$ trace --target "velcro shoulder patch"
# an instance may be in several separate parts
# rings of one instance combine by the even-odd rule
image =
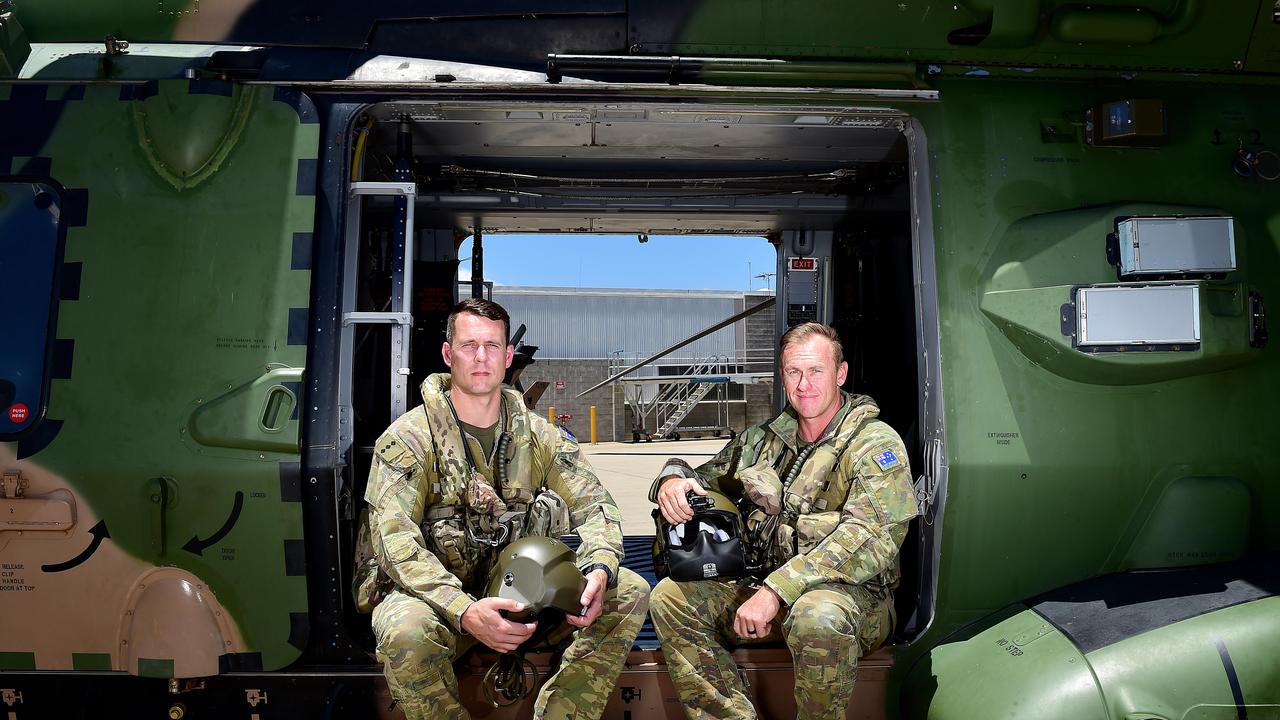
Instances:
[[[883,472],[900,466],[903,463],[894,450],[890,449],[873,455],[873,459]]]
[[[385,434],[378,439],[375,446],[375,451],[379,458],[392,467],[403,468],[411,467],[416,461],[414,454],[407,448],[401,440],[393,435]]]

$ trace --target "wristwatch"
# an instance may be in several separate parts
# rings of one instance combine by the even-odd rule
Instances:
[[[607,575],[606,589],[614,589],[617,585],[617,578],[607,565],[603,563],[594,563],[582,569],[582,573],[584,576],[588,575],[593,571],[597,569],[603,570]]]

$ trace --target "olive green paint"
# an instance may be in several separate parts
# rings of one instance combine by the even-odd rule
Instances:
[[[937,277],[922,279],[937,288],[948,473],[936,615],[927,632],[899,652],[893,683],[912,673],[935,684],[906,687],[912,702],[953,695],[960,711],[935,717],[984,717],[997,700],[1032,714],[1027,697],[1052,697],[1063,717],[1103,717],[1119,696],[1102,670],[1159,652],[1180,637],[1157,630],[1091,654],[1104,690],[1097,690],[1075,647],[1031,612],[992,618],[958,641],[956,629],[1045,590],[1126,568],[1185,565],[1188,556],[1229,557],[1280,550],[1280,495],[1275,494],[1274,409],[1280,402],[1276,347],[1259,351],[1244,344],[1243,302],[1248,289],[1280,303],[1280,221],[1275,185],[1236,177],[1229,168],[1235,150],[1255,129],[1267,144],[1280,142],[1280,103],[1270,78],[1232,79],[1237,58],[1259,73],[1280,68],[1259,2],[1217,3],[1196,27],[1134,47],[1074,47],[1048,36],[1057,1],[1028,28],[1026,15],[1009,14],[992,47],[958,48],[944,44],[946,32],[1013,6],[974,3],[902,3],[848,10],[847,6],[709,2],[693,5],[677,42],[653,43],[646,52],[837,59],[1001,64],[999,71],[951,66],[931,76],[941,101],[896,105],[918,121],[929,148],[917,170],[927,179]],[[54,384],[52,416],[70,421],[45,458],[66,477],[84,477],[94,459],[110,473],[85,486],[99,515],[122,518],[111,540],[151,561],[178,564],[206,577],[271,669],[288,663],[286,611],[306,608],[301,578],[282,578],[281,539],[302,537],[297,509],[279,507],[274,462],[294,455],[252,450],[231,431],[193,433],[201,406],[259,381],[269,361],[301,367],[301,348],[281,347],[283,309],[306,304],[306,273],[287,272],[288,232],[308,229],[313,205],[292,195],[292,158],[313,152],[318,139],[262,87],[250,119],[219,170],[181,194],[136,144],[131,108],[111,110],[115,87],[88,86],[84,103],[108,119],[89,123],[89,111],[65,114],[50,144],[56,180],[92,193],[90,225],[69,234],[68,259],[86,263],[81,303],[62,303],[58,337],[77,340],[75,376]],[[1202,208],[1236,217],[1239,270],[1226,280],[1203,282],[1204,344],[1190,353],[1092,356],[1077,353],[1056,326],[1072,286],[1116,281],[1105,256],[1103,231],[1115,214],[1134,207],[1163,210]],[[1084,112],[1100,103],[1130,97],[1159,97],[1168,104],[1170,137],[1161,150],[1097,149],[1083,143]],[[228,564],[175,551],[189,531],[208,535],[237,489],[265,491],[271,503],[248,504],[233,537],[259,554]],[[175,478],[181,496],[169,523],[183,529],[164,558],[155,555],[145,484],[158,475]],[[1212,70],[1214,77],[1099,74],[1082,80],[1018,67],[1082,63],[1094,66]],[[1259,602],[1205,616],[1233,618],[1275,644],[1275,603]],[[1274,693],[1273,662],[1247,644],[1241,651],[1242,680]],[[743,94],[743,102],[876,103],[829,94]],[[983,666],[1008,671],[1008,687],[976,675]],[[265,177],[274,196],[254,197],[246,178]],[[696,88],[644,89],[649,96],[693,94]],[[188,103],[170,87],[152,101]],[[110,352],[121,337],[137,345],[128,355]],[[780,84],[820,83],[821,71]],[[157,280],[129,286],[139,267]],[[251,341],[209,347],[211,336]],[[1116,655],[1134,641],[1162,643]],[[109,183],[101,167],[128,168]],[[147,412],[120,415],[134,402]]]
[[[1079,124],[1085,108],[1139,92],[1124,82],[1037,82],[980,77],[939,78],[940,104],[902,107],[920,120],[928,143],[948,461],[947,505],[944,513],[936,617],[927,632],[903,650],[893,673],[900,679],[928,648],[960,627],[1024,598],[1089,577],[1134,567],[1183,565],[1188,552],[1216,559],[1241,553],[1275,553],[1280,546],[1280,528],[1264,519],[1280,514],[1280,498],[1269,489],[1280,471],[1270,410],[1280,401],[1280,374],[1274,349],[1247,348],[1246,327],[1234,311],[1247,288],[1280,298],[1279,221],[1272,184],[1238,178],[1229,168],[1237,142],[1255,127],[1265,140],[1280,139],[1280,106],[1270,89],[1169,83],[1142,85],[1140,93],[1169,103],[1170,144],[1159,150],[1099,149],[1043,137],[1044,118]],[[1141,203],[1218,209],[1236,218],[1239,270],[1222,283],[1202,283],[1205,341],[1201,350],[1178,355],[1154,353],[1131,357],[1087,357],[1071,349],[1057,330],[1059,308],[1074,284],[1117,282],[1114,269],[1106,263],[1104,232],[1080,232],[1088,208],[1117,208]],[[1224,487],[1196,489],[1188,499],[1160,500],[1186,478],[1223,478]],[[1195,528],[1164,548],[1178,522],[1194,522]],[[1023,293],[1020,301],[995,302],[998,293]],[[1012,242],[1033,221],[1037,229]],[[1225,142],[1212,144],[1216,128]]]
[[[638,54],[846,59],[992,65],[1199,69],[1209,71],[1235,71],[1235,61],[1245,61],[1253,37],[1269,37],[1265,26],[1253,32],[1260,5],[1268,5],[1266,23],[1270,23],[1269,4],[1248,0],[1179,3],[1194,14],[1140,12],[1140,7],[1168,7],[1170,3],[1146,3],[1130,0],[1090,3],[1106,13],[1085,18],[1075,0],[1016,0],[996,3],[941,1],[891,3],[785,0],[713,0],[692,4],[676,38],[667,41],[638,32]],[[947,39],[952,32],[994,20],[989,38],[974,48],[954,44]],[[1274,72],[1278,67],[1273,56],[1250,58],[1249,70]]]
[[[950,720],[1032,720],[1074,720],[1106,717],[1103,695],[1096,686],[1085,658],[1066,637],[1038,614],[1026,609],[961,641],[945,643],[937,647],[913,669],[904,694],[904,717],[911,719]]]
[[[1129,718],[1144,712],[1156,717],[1204,720],[1235,720],[1240,717],[1274,718],[1280,710],[1276,694],[1275,677],[1280,665],[1275,649],[1280,645],[1280,627],[1275,620],[1280,612],[1280,598],[1272,597],[1223,609],[1153,630],[1091,652],[1087,658],[1104,693],[1110,718]],[[1226,668],[1215,643],[1221,641],[1226,650],[1239,684],[1246,714],[1242,715],[1236,706]]]
[[[170,659],[160,659],[138,658],[136,674],[141,677],[166,678],[174,678],[174,660]]]
[[[191,189],[216,173],[235,147],[253,110],[254,100],[259,93],[238,84],[232,90],[231,103],[218,96],[188,97],[182,102],[134,102],[129,105],[138,143],[156,173],[177,190]]]
[[[806,60],[905,62],[931,64],[1148,69],[1208,72],[1275,72],[1280,69],[1280,36],[1272,26],[1272,3],[1258,0],[1100,0],[1086,4],[1073,0],[917,0],[910,2],[823,0],[705,0],[631,11],[629,50],[632,54],[801,59]],[[232,0],[205,0],[201,3],[131,0],[122,2],[45,0],[17,5],[17,15],[30,42],[101,42],[108,34],[137,43],[175,40],[188,43],[271,44],[270,15],[254,16],[253,6]],[[315,21],[330,22],[339,8],[322,4],[313,9]],[[968,29],[976,45],[951,40],[954,33]],[[375,17],[356,14],[353,22],[368,22],[371,34]],[[365,32],[345,37],[353,45],[365,40]],[[546,52],[575,52],[573,47],[549,47]],[[399,18],[389,11],[376,19],[394,21]],[[663,22],[642,22],[659,13]],[[423,57],[431,57],[432,47],[423,46]],[[465,13],[478,19],[481,10]],[[986,34],[975,28],[989,24]]]
[[[111,655],[107,653],[72,653],[72,666],[74,670],[83,671],[112,671]]]
[[[1120,565],[1122,570],[1196,565],[1213,562],[1225,562],[1241,559],[1247,550],[1252,500],[1248,488],[1236,478],[1183,476],[1164,486],[1154,506],[1146,517]]]
[[[1131,352],[1081,353],[1072,348],[1072,338],[1062,333],[1059,311],[1062,306],[1074,302],[1074,286],[1118,282],[1114,267],[1098,261],[1107,234],[1114,231],[1115,218],[1138,215],[1214,215],[1231,214],[1219,209],[1142,203],[1104,205],[1032,215],[1012,222],[988,254],[983,273],[981,310],[1028,359],[1061,377],[1096,384],[1142,384],[1222,370],[1258,360],[1263,353],[1248,346],[1247,288],[1238,281],[1213,281],[1200,284],[1202,349],[1189,353],[1149,352],[1136,356]],[[1242,266],[1239,273],[1246,274],[1249,268]]]
[[[274,368],[257,378],[204,403],[193,411],[186,426],[192,439],[206,447],[225,447],[276,452],[297,452],[299,439],[295,422],[288,419],[298,406],[298,399],[285,383],[300,383],[302,378],[301,368]]]
[[[295,195],[298,159],[316,157],[319,125],[302,125],[294,108],[274,100],[272,87],[242,88],[235,97],[188,93],[186,81],[162,82],[159,93],[145,100],[120,100],[120,86],[86,85],[83,99],[66,103],[41,155],[52,158],[52,177],[66,187],[88,190],[88,225],[68,229],[64,261],[83,263],[79,300],[60,303],[56,337],[75,341],[71,378],[52,382],[49,416],[64,423],[55,441],[35,457],[45,467],[63,477],[110,529],[110,543],[146,562],[183,567],[206,582],[240,628],[249,652],[260,652],[264,669],[284,667],[300,653],[289,644],[290,613],[307,612],[305,578],[285,576],[285,540],[303,537],[300,504],[280,502],[280,462],[297,462],[298,420],[287,420],[267,447],[247,441],[214,448],[193,440],[189,427],[193,413],[212,400],[271,373],[271,364],[301,369],[306,346],[288,344],[289,308],[305,308],[309,301],[309,271],[290,268],[294,233],[312,231],[315,197]],[[134,123],[139,105],[147,111],[148,136],[168,150],[198,159],[212,152],[225,152],[218,164],[198,171],[202,179],[180,190],[159,172]],[[225,121],[248,104],[250,116],[235,136],[215,149],[203,134],[213,126],[195,120],[203,112]],[[199,556],[181,548],[192,538],[207,539],[229,518],[237,491],[243,493],[243,510],[227,536]],[[160,506],[150,500],[157,477],[171,478],[176,497],[166,512],[167,538],[157,543]],[[261,397],[255,406],[243,405],[244,425],[256,422],[263,407]],[[92,572],[92,557],[79,571]]]
[[[1274,649],[1280,641],[1280,628],[1275,621],[1280,598],[1271,597],[1214,611],[1132,636],[1083,655],[1067,637],[1034,611],[1018,606],[937,647],[913,669],[904,689],[904,716],[909,719],[962,720],[979,717],[1003,720],[1070,720],[1086,718],[1233,720],[1239,717],[1227,669],[1216,644],[1225,646],[1249,717],[1273,717],[1276,710],[1274,679],[1277,662]]]
[[[188,9],[189,0],[123,0],[119,2],[95,2],[79,3],[67,1],[24,3],[18,15],[31,42],[65,41],[100,42],[109,35],[134,42],[144,37],[173,37],[182,12]],[[207,0],[205,12],[209,12]]]
[[[36,670],[36,660],[34,652],[0,652],[0,670]]]

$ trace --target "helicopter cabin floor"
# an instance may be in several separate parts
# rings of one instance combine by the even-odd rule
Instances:
[[[632,650],[603,714],[603,720],[677,720],[686,717],[672,684],[663,654],[658,650]],[[791,656],[785,645],[734,649],[733,654],[761,719],[792,718],[796,713],[793,695],[794,679]],[[455,664],[463,701],[473,717],[500,720],[531,717],[536,691],[511,706],[494,708],[483,691],[485,675],[496,659],[496,653],[472,651]],[[854,695],[846,714],[847,720],[880,720],[885,717],[887,678],[895,660],[888,649],[881,648],[860,659]],[[541,682],[550,672],[555,658],[549,653],[528,654],[527,659],[539,671],[537,680],[526,674],[529,683]]]

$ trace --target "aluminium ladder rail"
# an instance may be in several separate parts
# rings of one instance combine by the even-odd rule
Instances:
[[[371,196],[392,197],[396,215],[391,244],[391,307],[389,312],[348,311],[342,314],[342,341],[339,408],[341,419],[339,431],[341,447],[349,447],[352,440],[351,397],[351,369],[354,338],[354,326],[364,324],[389,324],[393,326],[390,343],[390,423],[407,411],[410,343],[413,321],[412,316],[414,239],[413,234],[416,184],[412,182],[354,182],[349,185],[346,212],[344,286],[344,308],[356,308],[356,293],[359,238],[363,198]]]

